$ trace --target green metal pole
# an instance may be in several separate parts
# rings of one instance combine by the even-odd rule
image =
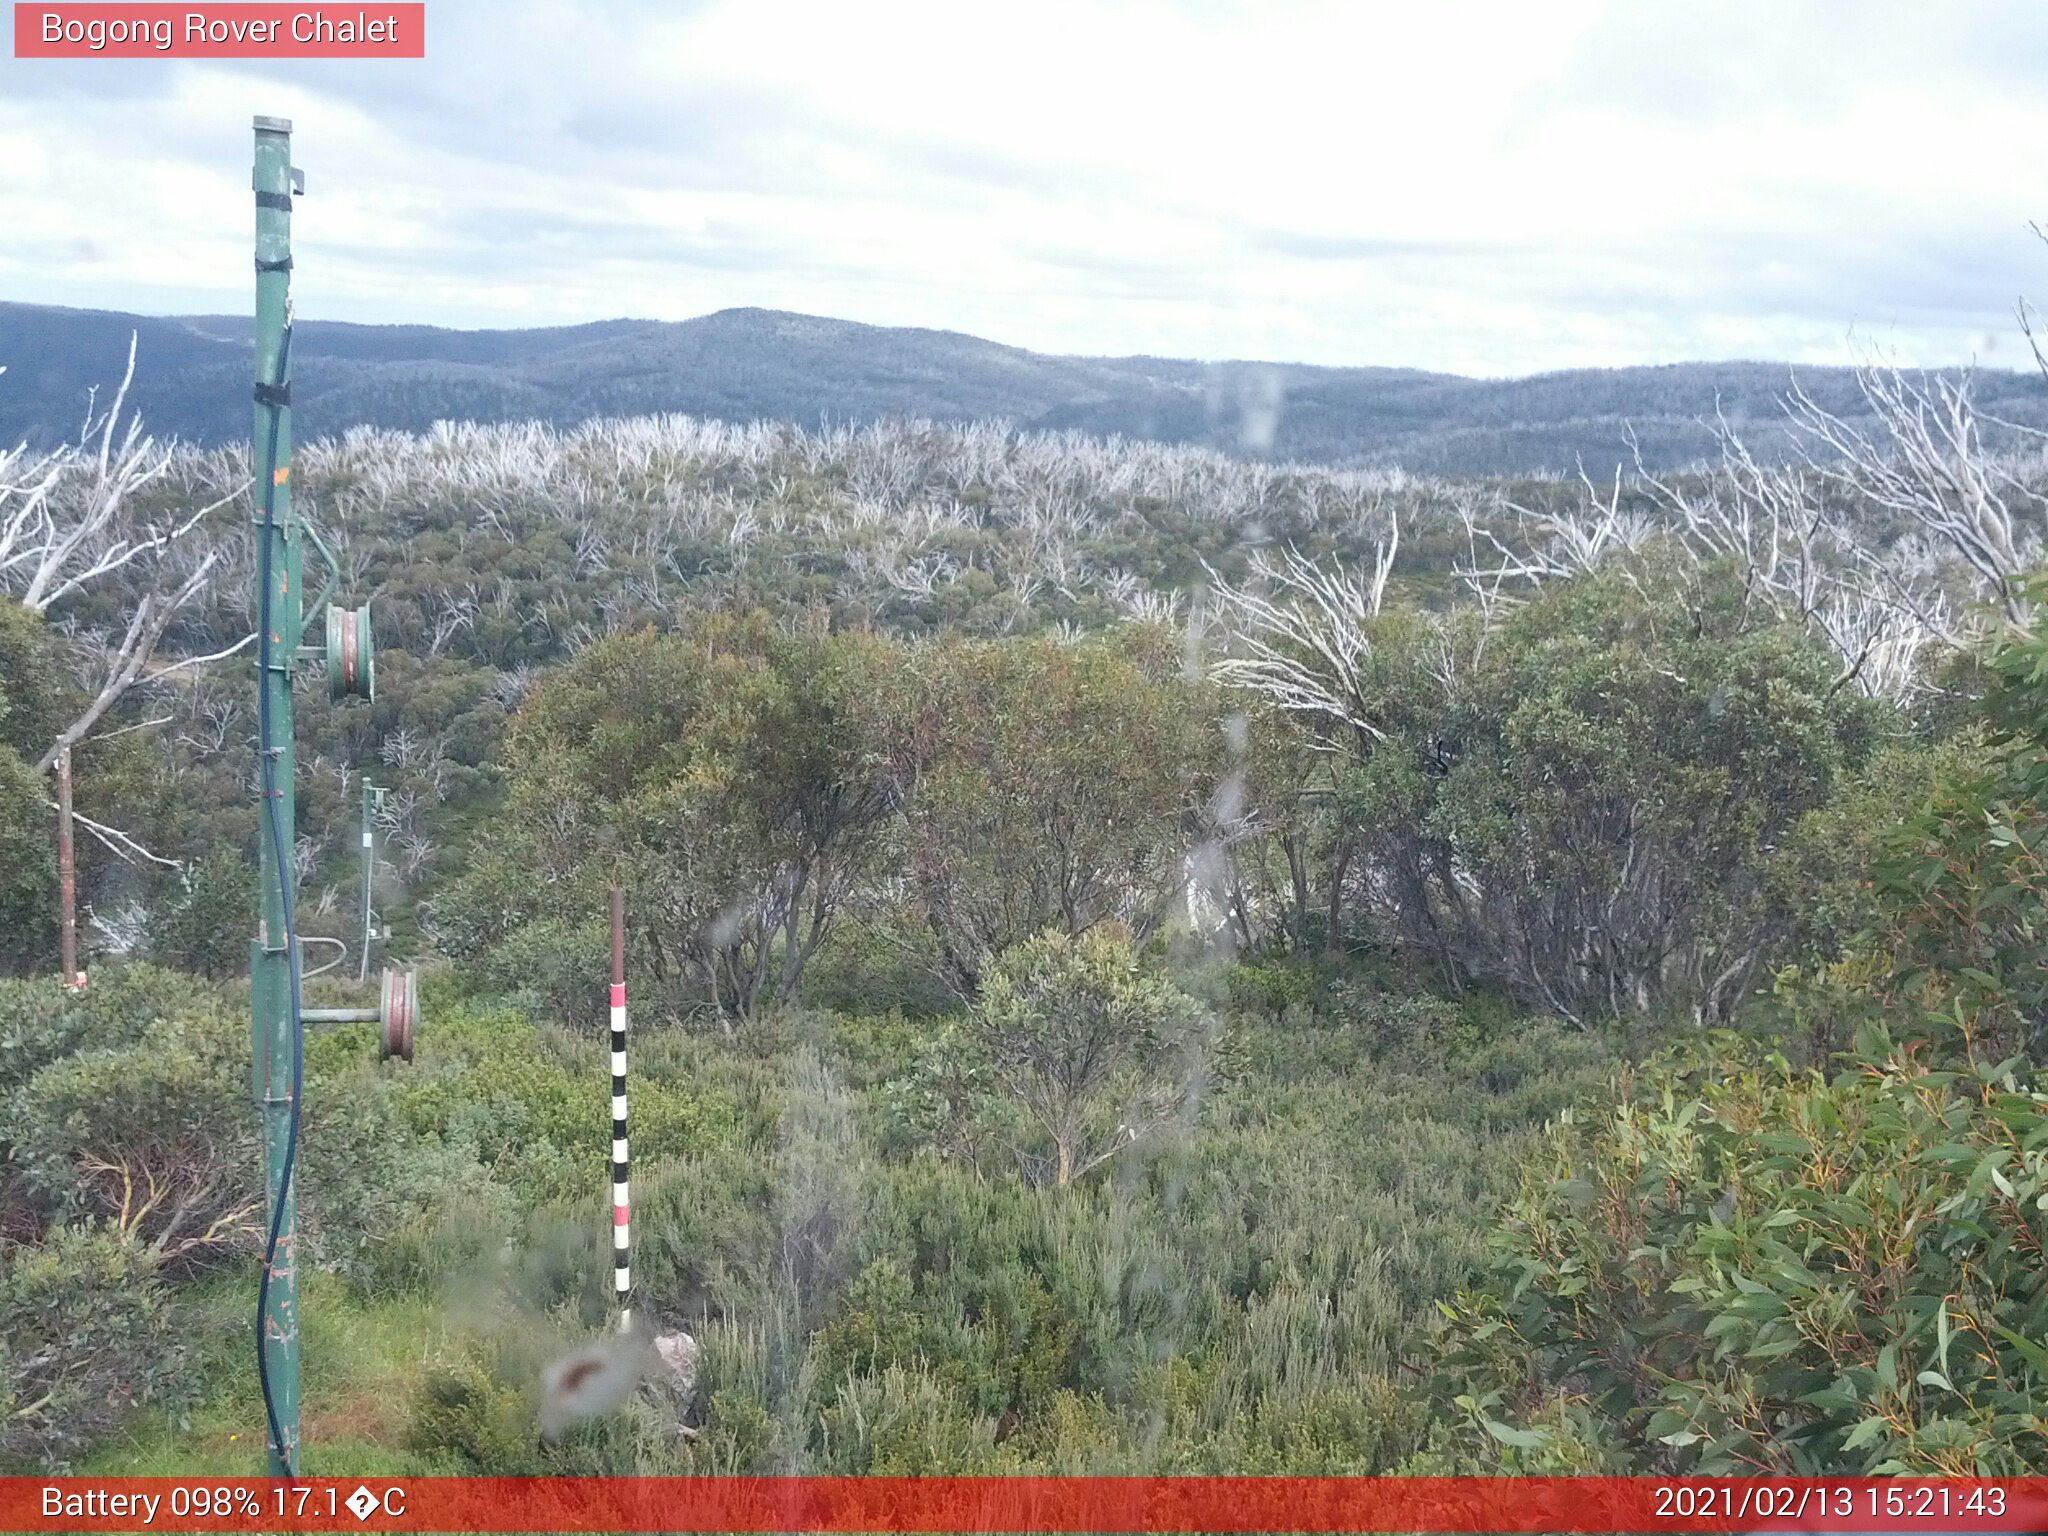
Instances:
[[[289,383],[285,366],[290,303],[291,124],[285,120],[257,116],[254,122],[256,300],[254,436],[259,557],[267,559],[267,624],[259,642],[259,684],[267,726],[261,748],[268,770],[258,776],[264,819],[261,836],[261,917],[252,952],[253,1088],[264,1117],[266,1180],[271,1221],[277,1235],[260,1322],[263,1369],[269,1388],[268,1467],[273,1476],[298,1472],[300,1339],[296,1250],[295,1176],[287,1178],[293,1121],[294,1035],[292,964],[286,920],[286,881],[294,876],[288,864],[295,837],[292,675],[300,640],[301,621],[298,541],[292,524],[290,487],[291,423],[288,403],[264,393]]]

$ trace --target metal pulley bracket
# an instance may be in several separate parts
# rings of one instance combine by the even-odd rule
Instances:
[[[325,657],[329,696],[336,701],[350,697],[374,699],[374,651],[369,608],[338,608],[330,604],[326,609],[326,636]]]
[[[301,525],[306,538],[326,565],[327,575],[306,608],[307,622],[315,622],[324,611],[325,621],[324,661],[330,698],[338,701],[350,697],[374,699],[374,658],[369,608],[338,608],[330,602],[340,577],[339,562],[311,522]]]
[[[419,1013],[417,971],[412,969],[400,970],[387,968],[382,972],[378,1007],[303,1008],[301,1017],[309,1023],[374,1022],[379,1025],[379,1059],[389,1059],[395,1056],[409,1062],[413,1059],[413,1041]]]

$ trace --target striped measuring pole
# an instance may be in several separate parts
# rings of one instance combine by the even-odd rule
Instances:
[[[612,971],[610,993],[610,1027],[612,1090],[612,1191],[615,1279],[615,1295],[620,1308],[619,1327],[623,1334],[631,1331],[630,1225],[626,1023],[627,1014],[624,963],[624,893],[620,887],[611,891]]]

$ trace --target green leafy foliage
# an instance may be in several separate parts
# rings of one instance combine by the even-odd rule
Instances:
[[[405,1087],[389,1068],[378,1063],[367,1041],[360,1041],[352,1055],[311,1074],[298,1170],[301,1248],[319,1269],[346,1277],[361,1288],[394,1295],[480,1271],[495,1255],[518,1204],[512,1191],[494,1180],[468,1140],[438,1136],[403,1111]]]
[[[0,968],[0,972],[20,974],[55,954],[57,866],[53,815],[47,807],[48,788],[44,780],[31,772],[11,748],[0,744],[0,872]]]
[[[1792,917],[1770,899],[1777,851],[1801,817],[1825,804],[1874,748],[1886,711],[1839,687],[1834,664],[1804,634],[1751,616],[1734,587],[1709,573],[1690,587],[1650,570],[1588,576],[1544,589],[1486,638],[1469,619],[1391,612],[1372,620],[1370,657],[1353,704],[1378,734],[1353,731],[1332,785],[1327,909],[1334,934],[1348,876],[1364,895],[1361,916],[1435,962],[1449,983],[1506,985],[1528,1003],[1578,1019],[1681,1008],[1726,1019],[1773,958],[1785,958]]]
[[[247,1091],[247,1026],[212,1009],[152,1019],[130,1043],[75,1051],[41,1065],[10,1097],[13,1171],[31,1198],[54,1220],[107,1224],[163,1262],[199,1265],[245,1250],[258,1239],[262,1206],[260,1163]]]
[[[406,1446],[451,1461],[453,1468],[469,1474],[534,1469],[537,1429],[533,1395],[491,1368],[491,1362],[471,1349],[424,1372],[413,1392],[406,1430]]]
[[[2038,1060],[2048,1042],[2048,971],[2039,958],[2048,930],[2048,625],[2010,638],[1989,661],[1993,684],[1983,703],[1986,733],[1992,738],[1984,758],[1948,773],[1898,834],[1876,872],[1885,910],[1872,938],[1895,974],[1877,989],[1891,1007],[1940,1030],[1975,1062],[1992,1062],[2019,1050]],[[2048,584],[2037,580],[2030,589],[2036,597],[2048,596]]]
[[[1780,1052],[1722,1034],[1618,1087],[1615,1107],[1555,1131],[1550,1176],[1530,1182],[1507,1212],[1492,1282],[1454,1309],[1467,1413],[1512,1451],[1574,1441],[1632,1470],[1981,1473],[2048,1468],[2047,1296],[2041,1278],[2048,1213],[2048,1090],[2026,1053],[2040,1009],[2040,871],[2030,848],[2048,810],[2048,745],[2040,733],[2048,637],[2011,636],[1989,661],[1996,682],[1984,705],[1991,761],[1968,744],[1938,760],[1941,772],[1919,812],[1872,843],[1877,880],[1854,900],[1864,912],[1861,947],[1818,969],[1780,976],[1778,1018],[1817,1064],[1797,1067]],[[1532,1418],[1545,1395],[1558,1400],[1547,1426]],[[1847,1035],[1854,1045],[1830,1062],[1826,1050]]]
[[[42,1068],[74,1053],[114,1050],[134,1044],[153,1024],[181,1013],[204,1010],[218,995],[196,979],[150,965],[115,963],[99,969],[88,989],[65,988],[54,975],[32,980],[0,979],[0,1094],[18,1091]]]
[[[1542,972],[1536,979],[1574,1011],[1643,1009],[1656,999],[1685,1000],[1720,1018],[1759,968],[1775,926],[1757,895],[1761,870],[1793,821],[1828,798],[1835,778],[1869,751],[1876,722],[1871,706],[1835,684],[1837,668],[1809,639],[1782,628],[1744,625],[1731,591],[1710,594],[1717,608],[1687,610],[1676,593],[1642,596],[1616,578],[1572,582],[1511,621],[1481,686],[1479,727],[1436,815],[1494,888],[1508,930],[1522,935]]]
[[[987,1064],[988,1080],[1025,1112],[1041,1145],[1017,1147],[1019,1160],[1054,1187],[1062,1190],[1187,1112],[1208,1065],[1206,1021],[1196,1000],[1146,967],[1127,937],[1104,926],[1073,937],[1051,931],[1005,952],[986,973],[965,1034]]]
[[[447,1013],[435,1022],[434,1050],[388,1090],[390,1123],[432,1146],[463,1149],[495,1178],[535,1205],[588,1192],[595,1177],[589,1147],[609,1144],[611,1078],[600,1043],[538,1029],[520,1013]],[[655,1162],[707,1151],[737,1136],[740,1107],[717,1087],[657,1078],[645,1071],[637,1073],[631,1092],[635,1156]]]
[[[657,986],[685,986],[726,1021],[748,1016],[763,997],[793,1001],[804,969],[854,885],[870,870],[882,828],[903,795],[908,765],[894,756],[873,719],[893,657],[859,638],[784,634],[757,615],[741,621],[706,616],[679,635],[637,634],[595,645],[536,692],[514,723],[508,744],[511,784],[507,809],[478,850],[477,869],[442,903],[443,920],[457,953],[495,952],[499,971],[533,976],[559,1009],[593,1001],[603,972],[590,924],[605,911],[605,885],[615,879],[630,891],[634,949]],[[578,960],[585,980],[581,994],[563,996]]]
[[[2042,1405],[2048,1309],[2040,1268],[2048,1194],[2048,1097],[2024,1074],[1943,1070],[1873,1031],[1832,1077],[1727,1038],[1622,1088],[1618,1107],[1555,1131],[1552,1166],[1507,1207],[1493,1283],[1456,1308],[1461,1361],[1480,1385],[1465,1394],[1497,1405],[1497,1439],[1547,1395],[1583,1404],[1625,1466],[1638,1471],[1983,1474],[2048,1467]],[[1540,1446],[1552,1432],[1534,1425],[1515,1432]]]
[[[249,962],[248,926],[257,901],[257,875],[252,861],[238,852],[220,851],[199,859],[192,867],[182,893],[158,913],[150,934],[150,950],[157,961],[211,978],[245,971]]]
[[[1181,865],[1200,808],[1222,764],[1212,696],[1179,678],[1179,659],[1158,634],[1141,632],[1069,646],[1043,640],[947,643],[924,651],[914,666],[928,684],[917,705],[916,732],[928,764],[907,805],[907,876],[920,917],[936,943],[942,977],[963,995],[973,995],[985,966],[1005,950],[1052,928],[1070,935],[1115,918],[1142,939],[1158,927],[1180,887]]]
[[[45,1243],[0,1248],[0,1466],[19,1471],[67,1472],[71,1460],[141,1404],[177,1406],[192,1388],[182,1326],[157,1275],[159,1258],[133,1237],[107,1229],[73,1228],[58,1231]]]
[[[72,687],[40,618],[11,597],[0,595],[0,974],[19,974],[51,956],[55,929],[56,857],[50,787],[31,767],[63,726],[58,717]]]

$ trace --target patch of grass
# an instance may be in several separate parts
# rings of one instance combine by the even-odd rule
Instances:
[[[448,1350],[449,1324],[441,1306],[420,1297],[367,1303],[335,1277],[310,1273],[302,1283],[302,1436],[307,1449],[303,1469],[308,1475],[419,1474],[450,1470],[404,1449],[404,1403],[424,1363]],[[201,1388],[196,1403],[181,1416],[146,1409],[80,1462],[82,1476],[260,1475],[265,1469],[266,1421],[254,1363],[253,1326],[257,1273],[252,1265],[210,1278],[181,1292],[180,1305],[200,1360]]]

